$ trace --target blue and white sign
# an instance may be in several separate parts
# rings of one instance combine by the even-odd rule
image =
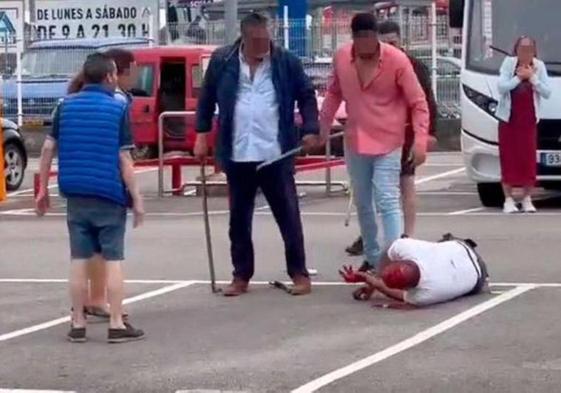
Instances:
[[[0,52],[16,53],[18,49],[23,53],[24,35],[24,5],[23,1],[0,1]]]

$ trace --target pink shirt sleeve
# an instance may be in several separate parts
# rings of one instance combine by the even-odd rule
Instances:
[[[415,135],[415,145],[421,147],[426,151],[427,147],[428,135],[430,119],[428,104],[425,94],[410,62],[404,57],[403,64],[398,74],[398,83],[401,87],[406,101],[410,109],[412,124]]]
[[[342,102],[343,97],[337,73],[336,60],[334,57],[333,63],[333,67],[331,76],[325,99],[323,102],[320,114],[320,122],[321,132],[324,137],[328,136],[330,131],[336,114]]]

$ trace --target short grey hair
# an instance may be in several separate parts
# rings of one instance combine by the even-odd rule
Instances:
[[[244,17],[241,21],[240,27],[242,35],[244,34],[248,27],[268,27],[269,21],[268,17],[262,14],[255,12],[253,12],[248,15]]]

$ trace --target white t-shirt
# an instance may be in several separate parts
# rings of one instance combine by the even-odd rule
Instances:
[[[389,260],[410,260],[416,263],[420,270],[420,280],[418,286],[413,289],[406,291],[404,299],[406,303],[420,306],[448,301],[466,294],[473,290],[481,273],[479,266],[473,263],[477,258],[473,251],[469,250],[473,260],[471,260],[465,248],[457,241],[450,241],[438,243],[411,239],[399,239],[392,244],[388,251]]]

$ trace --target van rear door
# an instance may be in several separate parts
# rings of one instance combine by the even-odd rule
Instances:
[[[189,66],[187,74],[188,76],[187,81],[186,110],[194,113],[187,116],[187,129],[186,142],[189,150],[193,149],[196,137],[196,116],[197,104],[204,78],[205,73],[210,59],[210,53],[201,55],[199,51],[191,56],[188,56],[188,62]],[[214,139],[214,134],[212,134],[208,144],[213,149]]]
[[[147,59],[137,59],[138,75],[136,86],[131,91],[133,98],[133,102],[131,112],[131,122],[135,144],[139,147],[145,147],[156,148],[157,144],[157,94],[159,82],[159,65],[156,58],[152,61],[147,61]]]

